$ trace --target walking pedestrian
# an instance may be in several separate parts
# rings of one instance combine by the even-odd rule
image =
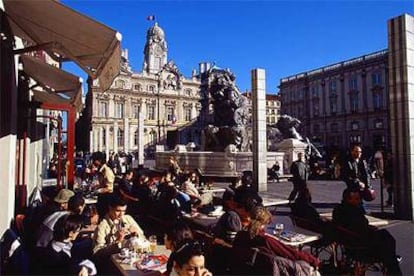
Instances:
[[[293,176],[292,183],[293,181],[293,189],[288,198],[289,201],[294,201],[299,191],[305,189],[306,187],[306,182],[308,178],[309,174],[309,168],[304,159],[304,155],[303,152],[299,152],[298,155],[298,159],[292,163],[291,168],[290,166],[290,171]]]

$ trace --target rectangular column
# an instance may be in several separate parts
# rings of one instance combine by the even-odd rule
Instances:
[[[106,161],[110,160],[109,159],[110,145],[110,126],[111,125],[107,124],[105,126],[106,131],[104,132],[106,133],[105,138],[105,151]]]
[[[118,122],[116,121],[114,121],[113,128],[113,147],[114,153],[118,153],[118,141],[117,143],[118,135]]]
[[[388,63],[389,73],[388,77],[389,83],[390,121],[390,128],[392,151],[394,159],[393,161],[395,214],[400,218],[409,219],[413,220],[414,176],[414,68],[414,17],[407,14],[388,20]]]
[[[144,115],[141,111],[138,115],[138,146],[138,151],[137,149],[138,155],[138,164],[144,164],[144,147],[145,143],[144,138]]]
[[[265,73],[265,69],[255,69],[251,71],[252,91],[252,102],[253,124],[253,170],[254,184],[257,191],[267,191],[267,144],[266,121],[266,94]]]

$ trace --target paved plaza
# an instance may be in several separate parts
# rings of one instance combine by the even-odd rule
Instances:
[[[384,208],[384,213],[381,212],[379,189],[380,184],[379,180],[373,180],[373,184],[374,188],[377,192],[377,198],[372,202],[367,203],[367,208],[371,215],[389,220],[389,225],[385,226],[395,238],[397,242],[397,253],[403,257],[403,261],[400,266],[404,275],[414,275],[414,225],[411,221],[395,220],[392,208]],[[331,212],[335,205],[340,202],[345,185],[342,181],[309,181],[308,184],[312,194],[313,203],[320,213],[327,212]],[[291,182],[284,181],[279,183],[275,182],[268,182],[268,191],[261,194],[282,198],[287,198],[293,186]],[[286,205],[277,207],[274,213],[276,216],[275,221],[290,223],[289,214],[291,209]],[[381,272],[369,272],[368,275],[381,275]],[[384,202],[386,198],[386,193],[384,190]],[[222,182],[217,185],[227,185]]]

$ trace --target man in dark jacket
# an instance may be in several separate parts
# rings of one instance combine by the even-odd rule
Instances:
[[[294,201],[299,191],[305,189],[306,187],[306,182],[308,178],[309,173],[309,169],[308,166],[303,158],[303,153],[299,151],[298,155],[298,159],[292,163],[291,168],[290,166],[290,171],[293,176],[293,189],[288,198],[289,201]]]

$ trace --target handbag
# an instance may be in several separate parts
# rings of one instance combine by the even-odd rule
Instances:
[[[369,202],[375,200],[376,196],[376,193],[374,189],[370,187],[367,187],[369,188],[365,188],[361,193],[362,197],[362,199],[365,201]]]

